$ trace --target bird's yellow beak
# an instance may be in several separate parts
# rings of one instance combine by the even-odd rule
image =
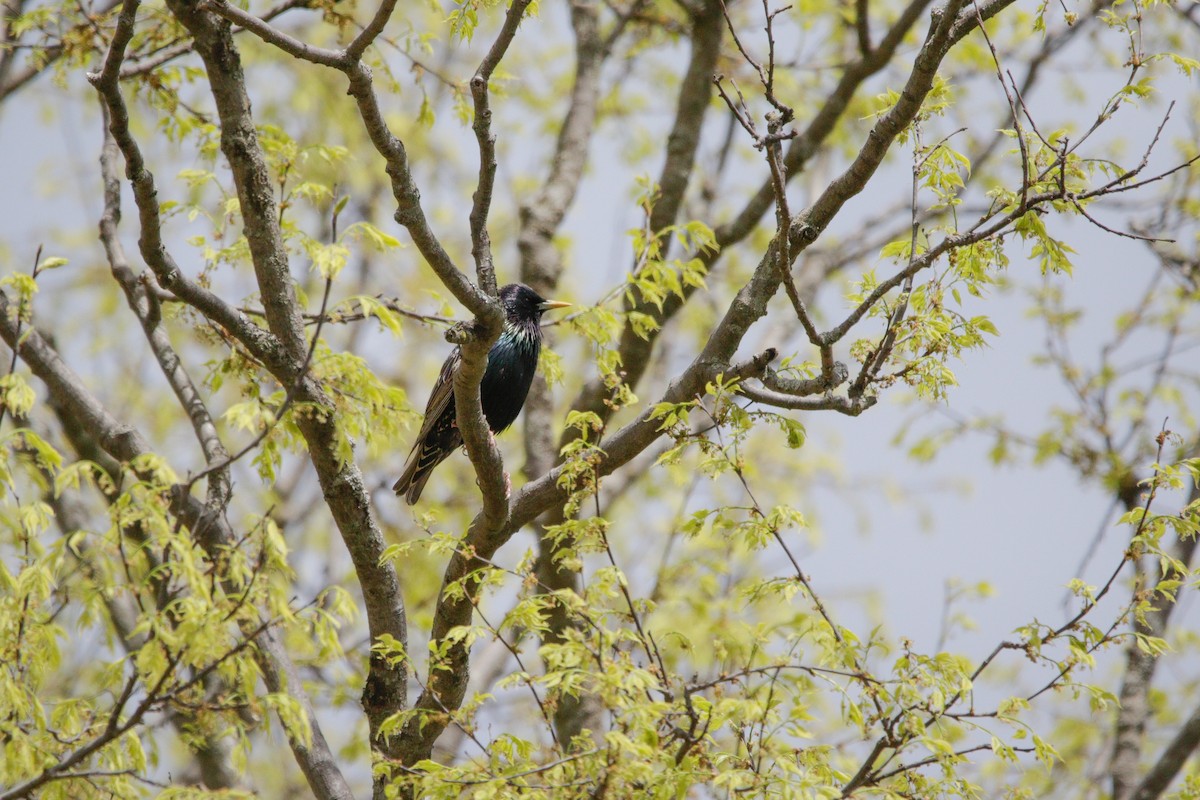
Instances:
[[[570,307],[572,304],[568,302],[549,300],[550,301],[545,301],[539,304],[538,309],[544,312],[548,310],[560,308]]]

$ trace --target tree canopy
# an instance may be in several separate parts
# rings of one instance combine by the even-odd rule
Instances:
[[[43,196],[10,180],[0,327],[10,357],[0,379],[0,797],[795,797],[799,798],[1072,797],[1123,800],[1200,796],[1200,694],[1187,608],[1200,515],[1198,155],[1200,13],[1183,3],[881,0],[725,3],[720,0],[429,1],[7,0],[0,37],[0,131],[37,150],[45,115],[78,123],[84,171]],[[824,518],[850,510],[821,508],[840,458],[820,431],[883,417],[887,431],[864,446],[952,464],[986,495],[994,470],[1057,466],[1090,492],[1027,543],[979,513],[950,514],[926,497],[933,525],[955,525],[979,562],[1016,545],[1031,565],[1053,547],[1083,561],[1054,581],[1071,599],[957,646],[990,589],[967,564],[947,590],[936,642],[917,642],[855,596],[870,540],[833,570],[811,567]],[[516,435],[492,437],[482,412],[479,383],[504,321],[497,286],[516,281],[575,306],[544,323],[547,344]],[[411,509],[390,491],[420,424],[425,398],[452,344],[461,355],[453,386],[466,457],[452,456]],[[1035,385],[996,375],[999,414],[962,404],[959,376],[987,349],[1035,364]],[[885,516],[915,493],[912,466],[871,504]],[[896,565],[888,598],[929,577]],[[22,177],[43,168],[9,151],[5,170]],[[987,456],[963,461],[961,442],[986,443]],[[1025,317],[1009,330],[994,321],[1018,307]]]

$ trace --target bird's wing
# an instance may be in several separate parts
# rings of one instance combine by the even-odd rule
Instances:
[[[454,377],[458,370],[461,362],[461,356],[459,348],[455,347],[443,364],[437,380],[432,390],[426,406],[423,423],[414,443],[414,451],[421,445],[450,403],[453,397],[453,389]]]

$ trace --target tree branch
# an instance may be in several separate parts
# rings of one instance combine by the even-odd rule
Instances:
[[[868,57],[863,57],[846,68],[834,89],[829,93],[813,118],[788,147],[784,160],[784,168],[789,180],[802,173],[807,162],[815,155],[842,118],[858,90],[866,80],[887,66],[906,35],[933,0],[912,0]],[[683,299],[673,294],[665,299],[661,310],[651,304],[637,310],[650,314],[659,327],[643,335],[627,323],[622,332],[618,346],[624,371],[624,382],[635,390],[646,371],[657,339],[666,324],[684,305],[694,290],[685,286]],[[768,177],[734,219],[714,228],[718,249],[695,254],[709,271],[726,250],[746,237],[754,230],[775,199],[774,180]],[[587,383],[572,403],[572,409],[591,411],[606,419],[612,414],[605,402],[609,393],[602,380],[596,379]],[[688,75],[704,82],[709,91],[714,62],[707,71],[689,69]],[[659,185],[665,184],[671,163],[669,156]],[[715,27],[718,35],[721,29],[721,18],[718,14]],[[719,41],[703,43],[708,47],[719,48]],[[655,208],[665,208],[661,197]],[[686,125],[677,115],[676,126]],[[680,109],[685,106],[681,92]]]
[[[799,215],[793,226],[794,256],[810,243],[850,196],[861,191],[882,160],[894,137],[914,118],[932,84],[936,68],[951,46],[970,30],[956,28],[954,16],[962,0],[952,0],[947,8],[937,13],[898,103],[876,123],[860,153],[847,172],[833,183],[811,208]],[[469,624],[473,597],[479,584],[472,576],[516,530],[551,507],[565,502],[567,493],[556,482],[564,467],[560,466],[524,486],[513,499],[508,520],[502,528],[491,528],[478,516],[467,533],[465,549],[450,559],[442,586],[459,585],[462,591],[442,592],[430,638],[438,642],[457,626]],[[729,372],[732,357],[750,326],[766,313],[766,304],[781,283],[773,255],[769,252],[759,263],[750,281],[742,287],[695,360],[668,388],[659,402],[684,402],[703,390],[704,385],[718,374]],[[651,418],[651,405],[634,420],[603,441],[603,456],[595,466],[597,477],[607,476],[643,451],[663,433]],[[457,642],[449,651],[446,664],[434,674],[415,705],[416,709],[439,710],[458,707],[466,690],[467,674],[466,650]],[[431,717],[410,722],[404,737],[412,742],[405,758],[425,758],[444,724]],[[994,3],[990,13],[999,12]]]
[[[351,44],[356,49],[340,51],[316,47],[293,38],[224,0],[203,0],[203,9],[241,26],[292,56],[317,64],[337,69],[347,76],[350,94],[356,102],[368,136],[379,154],[384,158],[397,206],[394,219],[407,229],[417,248],[445,286],[483,325],[499,325],[501,313],[489,294],[474,285],[455,265],[430,227],[420,203],[420,192],[412,175],[405,146],[391,131],[384,119],[374,92],[370,70],[361,61],[361,55],[374,36],[366,37],[369,31],[378,32],[394,8],[396,0],[384,0],[372,22]]]
[[[855,0],[855,30],[860,54],[865,58],[871,54],[872,48],[870,37],[870,28],[868,0]]]
[[[0,104],[13,94],[26,86],[52,66],[64,55],[64,47],[60,44],[50,45],[41,50],[41,56],[13,75],[12,69],[17,51],[15,43],[9,40],[11,36],[11,26],[6,26],[7,32],[3,39],[3,46],[0,46]],[[106,0],[103,4],[92,12],[93,18],[106,15],[122,3],[122,0]],[[85,30],[96,23],[93,19],[75,26],[71,33]]]
[[[256,133],[237,49],[228,23],[180,0],[169,7],[192,34],[205,67],[220,119],[222,149],[232,169],[270,335],[221,303],[192,304],[218,322],[248,325],[233,331],[284,385],[298,385],[297,400],[331,411],[332,403],[317,382],[304,374],[308,346],[281,236],[272,182]],[[296,421],[306,442],[327,505],[349,550],[363,588],[368,624],[373,640],[387,634],[403,644],[407,638],[403,601],[394,565],[380,561],[386,543],[372,515],[369,497],[357,465],[342,458],[343,442],[331,413],[304,415]],[[93,80],[111,110],[113,135],[124,153],[141,212],[143,253],[165,287],[189,303],[195,298],[162,247],[153,179],[143,167],[139,150],[129,134],[127,113],[117,88],[120,64],[132,31],[136,0],[127,0],[103,72]],[[406,705],[406,665],[394,665],[373,651],[363,699],[375,749],[387,751],[379,729],[385,719]],[[252,24],[265,24],[244,14]]]
[[[126,463],[153,452],[138,430],[117,420],[86,387],[82,380],[35,329],[22,336],[10,314],[10,305],[6,295],[0,292],[0,336],[23,360],[48,389],[52,402],[60,406],[113,458]],[[286,692],[295,699],[308,719],[312,734],[311,746],[288,737],[294,753],[315,795],[323,800],[348,800],[352,796],[321,731],[311,704],[296,670],[273,627],[258,633],[259,663],[271,691]],[[171,511],[186,525],[213,560],[220,548],[233,546],[237,539],[225,519],[211,514],[205,504],[176,486],[170,497]]]
[[[173,260],[163,242],[157,195],[153,174],[147,169],[140,149],[130,132],[128,111],[119,89],[119,73],[127,45],[131,39],[138,6],[137,0],[127,0],[122,8],[102,71],[88,76],[108,111],[110,132],[126,161],[126,174],[131,183],[139,213],[139,250],[161,286],[233,335],[255,357],[270,367],[279,367],[282,362],[281,345],[276,338],[253,323],[249,318],[214,294],[186,278]]]
[[[529,5],[532,0],[515,0],[508,8],[501,30],[470,81],[470,88],[474,105],[473,130],[477,139],[480,157],[478,184],[473,197],[473,204],[469,217],[471,232],[472,252],[476,265],[478,286],[491,297],[498,295],[497,282],[492,258],[490,238],[486,227],[491,204],[496,171],[495,136],[490,128],[492,115],[489,103],[489,81],[495,69],[503,58]]]
[[[1165,792],[1184,765],[1200,745],[1200,707],[1197,707],[1181,727],[1155,763],[1129,795],[1134,800],[1156,800]]]
[[[737,387],[738,393],[755,402],[783,409],[812,411],[831,410],[850,416],[857,416],[876,404],[877,398],[870,396],[861,396],[853,398],[837,395],[829,395],[818,399],[800,397],[767,389],[742,384]]]
[[[1153,800],[1164,791],[1200,741],[1200,710],[1194,712],[1148,774],[1139,779],[1142,751],[1151,714],[1149,694],[1160,657],[1139,647],[1136,641],[1131,641],[1126,650],[1126,666],[1119,693],[1120,702],[1115,727],[1113,752],[1109,768],[1113,800]],[[1146,611],[1143,622],[1135,619],[1134,631],[1148,636],[1165,637],[1176,603],[1159,601],[1159,606]],[[1174,544],[1172,557],[1187,568],[1195,553],[1197,541],[1193,538],[1179,538]],[[1128,511],[1139,506],[1139,494],[1135,491],[1122,493],[1121,500]],[[1186,577],[1170,569],[1156,582],[1181,580]],[[1195,502],[1199,493],[1194,484],[1188,502]]]
[[[657,180],[659,192],[653,204],[647,226],[651,236],[676,223],[689,181],[694,170],[703,125],[713,93],[712,76],[717,67],[721,46],[724,20],[720,0],[705,0],[692,8],[690,60],[681,85],[671,130],[667,140],[666,157]],[[646,336],[627,323],[623,329],[618,347],[624,382],[632,388],[636,388],[649,366],[657,338],[655,331]],[[615,411],[608,402],[611,392],[600,376],[586,383],[571,404],[573,410],[596,413],[606,423]],[[683,300],[672,295],[666,299],[662,310],[647,299],[626,302],[626,311],[651,315],[660,325],[682,306]],[[559,448],[573,439],[577,432],[565,431]],[[661,245],[664,253],[670,245],[669,239]]]
[[[522,280],[546,297],[555,288],[562,268],[559,253],[552,243],[568,209],[572,204],[581,180],[595,126],[600,89],[601,70],[607,51],[600,37],[598,14],[595,0],[570,3],[572,29],[575,36],[575,73],[567,111],[557,138],[548,176],[535,196],[520,206],[520,229],[517,242],[521,258]]]
[[[542,295],[553,297],[564,267],[554,240],[579,187],[595,127],[600,89],[601,70],[615,42],[616,31],[607,39],[601,39],[598,4],[595,0],[570,3],[571,23],[575,39],[575,73],[567,111],[557,138],[548,177],[534,197],[521,205],[518,240],[522,280]],[[551,470],[557,459],[552,399],[544,378],[536,376],[524,407],[525,478],[529,481]],[[535,569],[540,589],[545,592],[577,587],[579,577],[574,572],[558,569],[553,560],[554,547],[545,537],[546,526],[562,522],[561,510],[553,510],[532,525],[538,540],[539,553]],[[570,742],[583,727],[599,727],[589,718],[587,698],[562,697],[554,710],[551,729],[559,742]],[[561,604],[555,603],[548,610],[548,631],[542,642],[554,641],[570,624]]]
[[[126,60],[120,71],[119,79],[124,80],[148,74],[154,70],[174,60],[194,51],[194,41],[187,39],[163,48],[138,60]],[[256,18],[265,23],[295,8],[312,8],[312,0],[284,0]],[[243,27],[235,26],[232,31],[235,35],[247,30]]]
[[[156,296],[134,272],[129,265],[117,231],[120,219],[120,184],[115,168],[118,148],[110,130],[107,105],[103,107],[104,137],[100,161],[104,190],[104,210],[99,224],[100,235],[113,276],[124,292],[129,306],[139,320],[156,360],[192,425],[208,466],[214,469],[208,480],[208,499],[209,513],[219,515],[224,514],[232,492],[228,464],[228,453],[221,441],[208,409],[161,326],[161,315]],[[214,468],[223,463],[224,467]]]

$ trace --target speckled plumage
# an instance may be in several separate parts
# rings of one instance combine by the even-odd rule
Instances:
[[[537,366],[542,339],[540,321],[543,311],[568,304],[546,301],[524,284],[509,284],[501,288],[499,298],[505,310],[506,319],[505,328],[490,350],[480,389],[483,412],[492,433],[500,433],[515,421],[525,401]],[[455,348],[443,365],[426,407],[425,418],[402,475],[392,488],[398,494],[403,494],[409,504],[415,504],[435,467],[463,444],[457,421],[452,381],[460,365],[460,350]]]

